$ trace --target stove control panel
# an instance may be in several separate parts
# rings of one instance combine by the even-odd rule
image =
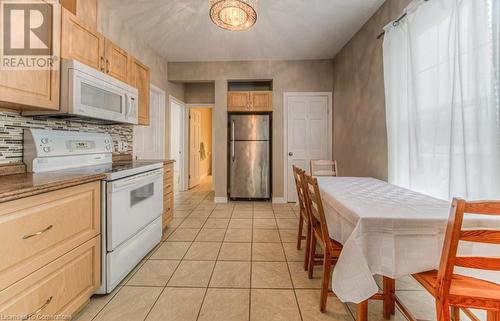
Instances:
[[[64,163],[79,161],[81,165],[87,164],[94,165],[97,159],[103,159],[103,154],[105,159],[111,158],[112,149],[112,139],[110,134],[67,131],[63,131],[39,129],[26,129],[24,132],[24,153],[23,157],[28,169],[36,167],[36,164],[51,164],[51,168],[67,165],[73,165]],[[72,156],[79,156],[78,160]]]

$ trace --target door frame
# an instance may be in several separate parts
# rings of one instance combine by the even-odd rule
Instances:
[[[184,124],[186,129],[186,139],[184,140],[185,146],[184,144],[184,149],[189,152],[189,117],[187,117],[190,108],[197,109],[203,109],[207,108],[212,109],[212,129],[211,127],[212,143],[211,159],[212,167],[212,176],[211,189],[214,190],[216,176],[215,171],[214,160],[215,162],[214,143],[215,133],[214,118],[215,104],[191,104],[187,103],[189,104],[185,104],[186,109],[185,116],[185,120]],[[185,175],[186,182],[188,182],[189,176],[189,157],[186,157],[185,164],[186,168]]]
[[[150,91],[149,95],[154,93],[160,96],[159,99],[160,104],[159,111],[159,116],[157,120],[160,127],[160,130],[162,134],[162,138],[159,142],[159,149],[161,154],[158,158],[162,159],[166,158],[166,150],[165,146],[166,136],[166,129],[165,122],[161,120],[165,118],[166,113],[165,110],[165,98],[166,94],[164,90],[150,83]],[[133,126],[133,137],[136,137],[137,131],[138,126]],[[137,159],[138,156],[135,153],[136,148],[133,148],[133,159]],[[151,103],[149,112],[151,117]],[[133,143],[134,147],[136,142],[134,139]],[[150,122],[155,120],[151,120],[150,116]],[[151,125],[146,125],[149,126]]]
[[[332,92],[284,92],[283,97],[283,102],[284,107],[283,114],[283,156],[283,183],[284,181],[283,189],[284,193],[283,199],[273,199],[273,202],[282,203],[288,203],[288,139],[287,135],[288,131],[288,98],[295,96],[326,96],[328,99],[328,134],[328,154],[331,160],[333,154],[333,115]]]
[[[189,174],[185,174],[187,168],[186,161],[186,138],[188,135],[186,132],[186,104],[180,100],[169,94],[169,111],[168,113],[169,117],[168,121],[170,137],[169,135],[169,158],[173,158],[173,154],[171,140],[172,135],[171,120],[172,115],[171,106],[173,101],[181,107],[180,118],[180,125],[181,137],[180,141],[181,153],[179,165],[180,179],[179,187],[179,191],[186,191],[187,175]]]

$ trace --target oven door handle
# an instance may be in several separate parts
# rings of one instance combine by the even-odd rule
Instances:
[[[116,181],[111,183],[108,189],[110,193],[116,192],[127,188],[133,186],[139,186],[145,183],[150,183],[158,178],[163,176],[163,169],[152,172],[146,173]]]

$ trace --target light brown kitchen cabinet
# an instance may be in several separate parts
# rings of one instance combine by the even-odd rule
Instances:
[[[61,57],[65,59],[73,59],[81,62],[98,70],[104,71],[105,63],[105,38],[93,28],[64,8],[62,8],[61,41]]]
[[[272,92],[270,91],[251,91],[250,94],[250,102],[252,111],[272,111],[273,109],[273,101]]]
[[[108,39],[105,39],[105,64],[104,68],[106,73],[115,78],[124,82],[128,82],[129,78],[129,67],[130,55],[124,50],[118,46]]]
[[[163,199],[164,205],[163,203],[164,210],[162,220],[164,230],[173,219],[174,198],[173,195],[173,174],[174,172],[173,167],[173,163],[169,163],[164,165],[164,188]]]
[[[98,0],[61,0],[61,5],[73,14],[75,15],[82,21],[94,29],[97,29],[98,7]]]
[[[149,125],[150,121],[150,69],[145,65],[135,58],[131,57],[130,61],[129,74],[129,84],[130,84],[138,89],[138,125]]]
[[[228,112],[251,112],[253,111],[262,112],[272,111],[272,91],[228,91]]]
[[[250,96],[249,92],[245,91],[236,91],[232,92],[228,92],[227,105],[228,103],[228,111],[248,111],[250,108]]]
[[[42,109],[53,110],[59,110],[60,70],[60,61],[55,61],[50,69],[44,70],[10,70],[0,69],[0,104],[4,107],[15,109],[30,110]],[[60,54],[60,45],[58,41],[53,41],[50,55],[58,57]],[[55,5],[52,7],[54,19],[58,19],[61,14],[60,6]],[[54,30],[54,37],[58,38],[60,35],[60,27],[58,24]]]
[[[105,37],[81,19],[67,10],[63,8],[62,13],[61,44],[61,57],[65,59],[74,59],[103,72],[115,78],[124,82],[128,82],[129,78],[129,66],[131,56],[124,50]]]
[[[60,77],[59,66],[46,70],[39,70],[35,71],[27,70],[0,70],[0,101],[2,106],[14,109],[32,110],[36,109],[59,110],[59,93]]]
[[[66,314],[71,315],[81,308],[100,285],[100,273],[101,243],[100,238],[101,224],[101,182],[97,181],[10,201],[0,204],[0,230],[3,240],[0,244],[0,251],[3,259],[0,264],[0,311],[5,315],[26,315],[38,311],[42,314]]]

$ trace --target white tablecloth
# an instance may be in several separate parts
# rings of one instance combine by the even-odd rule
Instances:
[[[318,182],[321,190],[330,237],[344,245],[341,255],[334,269],[332,284],[332,289],[341,301],[358,303],[367,299],[379,291],[373,276],[378,274],[396,279],[403,276],[438,268],[443,240],[451,203],[389,184],[373,178],[349,177],[318,177]],[[464,228],[500,228],[500,221],[497,217],[471,216],[464,219]],[[494,248],[469,242],[459,250],[462,255],[499,253],[498,247]],[[493,276],[488,279],[498,280],[497,276]]]

